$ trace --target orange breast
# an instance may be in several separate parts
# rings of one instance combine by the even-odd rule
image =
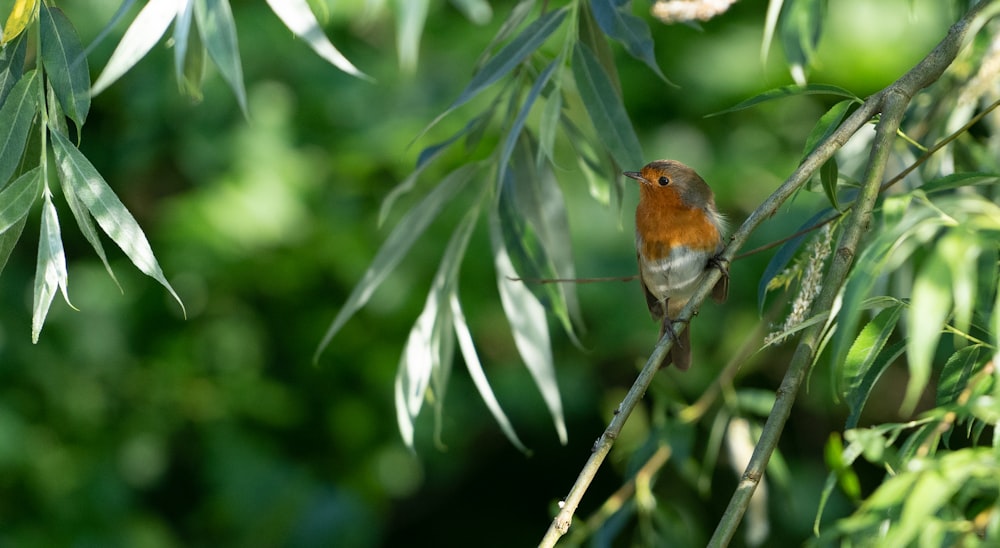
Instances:
[[[684,246],[692,250],[706,250],[713,251],[717,248],[721,238],[719,231],[710,218],[702,209],[688,207],[681,203],[675,193],[664,193],[655,200],[645,197],[641,199],[636,211],[636,230],[642,241],[642,247],[640,251],[647,260],[658,260],[667,256],[674,247]]]

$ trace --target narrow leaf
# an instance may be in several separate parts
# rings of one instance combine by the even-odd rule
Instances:
[[[272,10],[295,35],[306,42],[318,55],[329,62],[342,71],[356,77],[370,80],[370,78],[358,69],[331,43],[323,32],[315,16],[306,0],[266,0]],[[419,35],[412,51],[417,52],[419,44]],[[420,2],[406,2],[415,4]]]
[[[22,77],[27,49],[27,40],[22,37],[15,39],[13,45],[4,47],[0,51],[0,106],[4,103],[5,99],[16,83]]]
[[[838,188],[838,180],[839,176],[837,163],[835,157],[831,157],[821,166],[820,173],[820,180],[824,191],[832,207],[838,211],[842,211],[840,207],[837,194]]]
[[[9,42],[20,36],[23,31],[35,16],[38,4],[38,0],[15,0],[15,1],[2,32],[2,41],[0,45],[5,45]]]
[[[930,194],[937,192],[948,191],[968,186],[981,186],[994,185],[1000,182],[1000,174],[990,173],[964,172],[966,173],[957,173],[939,178],[929,181],[920,187],[925,193]]]
[[[22,233],[28,217],[26,214],[17,222],[6,230],[0,233],[0,272],[1,274],[9,258],[11,253]]]
[[[510,421],[504,413],[491,388],[480,361],[469,329],[458,299],[456,294],[452,294],[450,301],[454,323],[455,332],[464,361],[475,386],[487,407],[510,442],[525,454],[530,452],[517,435]]]
[[[662,72],[655,58],[654,43],[650,29],[645,20],[636,16],[631,13],[631,3],[612,0],[591,0],[590,4],[593,15],[601,29],[605,34],[622,44],[630,55],[646,64],[659,77],[665,82],[670,82]]]
[[[785,54],[788,60],[793,78],[797,84],[804,85],[806,81],[805,71],[810,65],[818,44],[822,27],[822,21],[826,0],[791,0],[785,4],[779,24],[779,32]]]
[[[429,6],[429,0],[394,0],[397,23],[397,51],[401,69],[406,72],[414,72],[417,66],[420,42],[426,19]]]
[[[178,7],[184,7],[176,0],[149,0],[129,26],[121,40],[94,84],[92,94],[97,95],[120,78],[145,56],[162,37],[178,12]]]
[[[718,116],[746,109],[768,101],[802,95],[832,95],[845,97],[857,102],[861,102],[860,98],[849,91],[834,85],[822,84],[809,84],[804,86],[790,85],[766,91],[727,109],[707,115],[706,117]]]
[[[59,8],[48,8],[43,2],[40,16],[41,38],[40,48],[47,79],[59,100],[67,116],[76,123],[78,131],[85,122],[90,106],[90,77],[87,61],[83,54],[83,47],[72,24]]]
[[[366,304],[375,290],[408,252],[416,240],[436,217],[440,211],[471,178],[478,168],[476,164],[466,164],[453,172],[440,182],[437,187],[403,217],[380,248],[360,281],[352,291],[347,300],[327,330],[314,355],[314,360],[318,360],[319,356],[336,334],[353,314]]]
[[[61,290],[64,298],[68,304],[67,284],[68,276],[57,214],[49,193],[45,192],[44,197],[34,290],[32,326],[32,342],[37,344],[42,327],[57,289]]]
[[[855,392],[860,389],[866,389],[870,390],[871,386],[863,386],[863,380],[879,356],[893,332],[902,312],[902,305],[898,304],[881,310],[861,331],[851,347],[843,365],[834,364],[835,368],[839,366],[839,372],[836,376],[838,390],[850,401],[864,401],[865,398],[858,398]]]
[[[825,113],[820,118],[807,137],[802,156],[805,158],[814,151],[816,147],[827,139],[830,135],[834,133],[851,110],[852,106],[858,104],[855,100],[849,99],[838,102]]]
[[[644,163],[642,149],[621,99],[615,92],[612,84],[599,62],[589,48],[578,43],[574,49],[572,70],[584,105],[595,128],[618,165],[622,167],[638,169]]]
[[[909,336],[907,340],[907,353],[910,376],[902,408],[905,415],[912,411],[929,379],[935,351],[952,303],[950,271],[946,260],[936,248],[927,258],[914,283],[908,316]]]
[[[560,25],[568,12],[567,6],[543,15],[529,25],[509,43],[488,60],[475,75],[457,99],[427,127],[431,127],[451,112],[469,101],[485,89],[509,73],[542,45]]]
[[[552,417],[561,443],[565,445],[568,441],[562,406],[551,351],[549,332],[544,308],[532,293],[522,283],[511,281],[518,276],[503,243],[499,218],[495,211],[490,216],[490,232],[501,302],[514,337],[515,344],[520,354],[540,391]]]
[[[0,192],[0,233],[5,232],[25,218],[34,202],[38,197],[40,186],[40,168],[36,166],[19,177]]]
[[[234,93],[245,117],[249,117],[236,29],[230,5],[228,0],[195,0],[195,18],[198,24],[200,35],[209,55]]]
[[[64,188],[68,186],[97,222],[101,228],[122,250],[139,270],[159,282],[177,301],[185,313],[184,304],[164,276],[145,235],[132,215],[85,156],[59,131],[50,132],[56,162]]]
[[[493,14],[492,6],[485,0],[452,0],[452,4],[465,15],[465,17],[475,24],[479,25],[483,25],[489,22]]]
[[[783,0],[769,0],[768,7],[765,20],[764,33],[761,46],[761,64],[763,67],[766,63],[770,48],[777,25],[778,19],[782,9]]]
[[[952,291],[954,306],[954,325],[960,332],[967,332],[972,322],[972,317],[975,306],[978,273],[977,265],[981,250],[980,240],[975,233],[971,234],[961,230],[951,230],[944,235],[936,246],[949,268],[953,284]],[[989,245],[996,243],[992,241]]]
[[[511,155],[524,127],[527,117],[537,98],[555,70],[563,61],[561,56],[555,59],[539,74],[526,97],[517,116],[512,124],[503,143],[498,161],[498,179],[503,180]]]
[[[32,121],[37,111],[38,104],[37,71],[33,70],[26,74],[17,82],[0,109],[0,140],[0,189],[4,186],[19,164],[26,145]]]
[[[194,0],[176,0],[177,4],[173,33],[174,62],[175,74],[176,79],[183,91],[185,79],[185,67],[187,60],[190,36],[191,24],[193,18]]]
[[[119,289],[123,290],[112,269],[92,219],[86,207],[80,200],[70,181],[77,175],[71,171],[67,172],[62,169],[67,164],[61,164],[58,166],[62,193],[82,233],[102,262],[107,272]],[[50,118],[50,126],[55,122]],[[60,132],[65,136],[65,128]],[[53,132],[61,130],[52,128]]]
[[[936,393],[935,406],[940,407],[955,404],[959,395],[965,388],[979,360],[981,345],[970,345],[953,354],[946,362],[941,373]]]

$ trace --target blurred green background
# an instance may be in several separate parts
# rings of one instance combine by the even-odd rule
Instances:
[[[116,249],[107,248],[125,293],[120,294],[58,200],[69,262],[71,298],[78,312],[57,298],[38,344],[30,345],[31,291],[39,220],[34,213],[0,283],[0,546],[523,546],[537,543],[606,423],[656,339],[636,283],[589,284],[578,287],[587,328],[579,350],[554,326],[554,351],[571,442],[561,447],[537,389],[518,358],[497,297],[485,226],[479,225],[462,271],[461,295],[484,365],[498,398],[533,455],[523,456],[502,436],[460,363],[456,363],[443,414],[442,448],[433,443],[430,411],[418,422],[417,455],[405,450],[396,428],[391,386],[404,342],[421,307],[445,243],[463,211],[459,201],[450,206],[363,311],[348,323],[315,366],[310,359],[325,330],[395,221],[441,175],[465,160],[460,146],[431,168],[381,228],[375,221],[381,199],[412,170],[419,150],[456,132],[477,109],[474,103],[454,113],[414,144],[413,139],[465,87],[477,58],[514,4],[495,1],[492,20],[477,27],[446,2],[433,1],[415,74],[399,70],[392,15],[361,1],[314,2],[331,39],[374,83],[351,78],[325,63],[289,33],[263,2],[234,2],[250,105],[247,121],[219,75],[210,72],[200,104],[178,94],[169,51],[162,43],[130,73],[95,99],[80,145],[147,231],[165,273],[187,306],[187,320],[162,287],[138,273]],[[834,102],[823,97],[796,98],[710,119],[704,116],[790,80],[776,43],[765,66],[758,58],[767,1],[745,0],[700,29],[652,23],[659,63],[677,88],[666,85],[615,45],[624,98],[648,159],[674,157],[696,167],[715,189],[719,206],[736,226],[795,166],[814,121]],[[863,97],[894,80],[941,39],[955,15],[934,0],[832,1],[811,80],[839,85]],[[844,409],[830,400],[824,374],[816,374],[780,448],[795,481],[771,494],[772,541],[799,542],[808,536],[823,479],[822,445],[843,423]],[[692,402],[758,324],[756,285],[770,252],[736,262],[729,304],[707,304],[693,325],[696,368],[660,373],[653,390]],[[569,208],[577,270],[580,276],[622,276],[634,273],[630,187],[624,204],[599,205],[569,161],[559,177]],[[683,454],[664,469],[655,495],[675,502],[694,544],[704,543],[732,490],[737,475],[722,457],[707,497],[686,486]],[[620,485],[627,459],[656,410],[650,406],[633,417],[634,439],[623,438],[583,501],[583,517]],[[758,232],[750,248],[789,234],[823,202],[804,193]],[[754,357],[742,370],[739,385],[773,390],[780,381],[788,347]],[[85,43],[90,43],[118,6],[108,1],[63,5]],[[89,57],[95,78],[126,25],[122,24]],[[707,425],[694,425],[689,459],[704,451]],[[830,515],[847,510],[836,501]]]

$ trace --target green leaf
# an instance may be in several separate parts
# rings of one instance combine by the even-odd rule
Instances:
[[[763,37],[761,47],[761,65],[765,66],[779,17],[783,4],[783,0],[769,0],[766,14]]]
[[[25,218],[38,196],[40,188],[40,168],[36,166],[23,174],[0,192],[0,233],[5,232]]]
[[[838,102],[825,113],[820,118],[807,137],[802,156],[805,158],[814,151],[816,147],[827,139],[832,134],[833,134],[850,112],[852,106],[858,104],[857,100],[851,99]]]
[[[837,195],[837,190],[839,174],[837,163],[835,157],[831,157],[821,166],[820,173],[820,181],[826,195],[832,207],[838,211],[842,211],[839,205],[839,201]]]
[[[979,360],[981,345],[970,345],[960,350],[949,357],[942,370],[937,387],[935,402],[935,407],[941,407],[951,405],[955,403],[959,395],[965,388]]]
[[[12,226],[0,234],[0,272],[1,274],[9,258],[11,253],[22,233],[28,217],[26,214]]]
[[[92,94],[97,95],[116,81],[142,59],[161,38],[178,13],[178,0],[150,0],[141,10],[128,28],[112,54],[110,59],[93,85]]]
[[[417,66],[421,37],[425,24],[430,0],[394,0],[397,24],[397,51],[401,69],[406,72],[414,72]],[[280,2],[285,0],[275,0]]]
[[[951,288],[952,284],[949,266],[944,256],[936,249],[927,257],[914,282],[910,307],[907,319],[910,332],[907,341],[907,353],[910,376],[902,408],[905,414],[911,413],[917,402],[929,379],[935,351],[952,304]]]
[[[59,8],[48,8],[43,2],[40,13],[41,35],[40,49],[47,79],[59,100],[66,115],[75,122],[78,132],[85,122],[90,106],[90,78],[88,65],[78,36],[70,21]]]
[[[860,417],[874,386],[878,381],[886,369],[902,355],[905,349],[905,340],[895,342],[877,356],[872,363],[865,371],[864,375],[855,381],[846,399],[850,413],[845,423],[845,428],[849,429],[857,427]]]
[[[66,302],[70,303],[67,291],[68,276],[57,214],[49,192],[45,192],[41,223],[34,290],[32,325],[32,342],[36,344],[57,288],[61,291]]]
[[[499,290],[502,305],[513,335],[516,346],[536,384],[551,415],[561,443],[565,445],[567,441],[567,433],[551,350],[548,326],[544,307],[523,283],[512,281],[517,275],[503,242],[499,216],[495,210],[490,215],[490,233]]]
[[[550,159],[553,163],[555,157],[554,146],[562,110],[562,97],[561,88],[557,80],[555,84],[555,89],[551,91],[546,99],[539,123],[539,163],[543,156]]]
[[[994,185],[1000,182],[1000,174],[992,173],[967,172],[963,173],[957,173],[931,180],[920,187],[926,194],[948,191],[968,186],[983,186]]]
[[[17,169],[26,145],[32,121],[37,111],[38,103],[38,91],[36,85],[37,71],[33,70],[27,73],[16,83],[3,104],[0,108],[0,136],[0,189]]]
[[[50,132],[56,162],[65,194],[72,192],[86,208],[107,236],[112,239],[139,270],[159,282],[176,300],[186,315],[184,304],[164,276],[145,235],[132,215],[85,156],[59,131]],[[81,226],[89,240],[85,229]]]
[[[973,312],[975,305],[977,286],[977,264],[982,248],[976,233],[971,234],[963,230],[950,230],[937,242],[936,251],[941,254],[944,261],[949,267],[952,282],[952,294],[954,306],[954,326],[958,331],[967,332],[971,325]],[[994,245],[994,241],[986,245]]]
[[[503,180],[511,155],[523,129],[529,113],[541,91],[548,82],[554,71],[563,62],[561,57],[557,57],[539,74],[526,97],[517,116],[511,126],[503,143],[498,161],[499,171],[498,179]]]
[[[590,6],[595,20],[605,34],[622,44],[630,55],[648,66],[665,82],[670,82],[662,72],[655,58],[654,43],[650,29],[645,20],[631,14],[631,3],[615,0],[590,0]]]
[[[191,33],[190,29],[194,7],[193,0],[188,0],[185,8],[178,13],[174,28],[175,56],[175,68],[176,78],[181,92],[197,102],[202,100],[202,90],[207,64],[207,52],[198,32]],[[176,45],[183,40],[184,46]]]
[[[746,109],[768,101],[803,95],[832,95],[846,97],[855,102],[863,102],[859,98],[849,91],[834,85],[822,84],[809,84],[805,86],[791,85],[769,90],[741,102],[734,106],[724,110],[707,115],[706,117],[713,117]]]
[[[356,77],[367,79],[372,79],[359,70],[328,40],[306,0],[266,0],[272,10],[297,37],[303,40],[321,57],[329,62],[342,71]],[[413,64],[416,65],[416,53],[419,48],[419,32],[413,45]],[[406,4],[424,4],[424,15],[426,15],[426,0],[419,1],[407,1]],[[399,41],[401,48],[403,41],[401,33]]]
[[[437,216],[441,210],[473,176],[480,166],[473,164],[466,164],[445,177],[433,190],[401,219],[380,248],[360,281],[354,288],[343,306],[327,330],[314,355],[314,361],[318,361],[320,355],[335,335],[352,315],[366,304],[375,290],[398,264],[427,227]]]
[[[63,182],[60,186],[64,197],[83,235],[90,244],[102,262],[109,275],[121,291],[124,291],[111,267],[100,239],[86,206],[81,202],[72,185]],[[50,131],[65,134],[65,122],[61,118],[49,118]],[[60,181],[66,181],[73,177],[73,174],[60,171]]]
[[[591,50],[585,45],[578,43],[574,49],[572,69],[582,100],[590,118],[603,142],[619,166],[638,169],[644,164],[642,149],[621,99],[614,90],[612,83]]]
[[[846,397],[851,398],[863,378],[883,349],[889,338],[892,334],[901,315],[903,306],[900,302],[879,311],[868,324],[864,326],[851,346],[842,365],[834,364],[834,368],[839,368],[836,385],[839,391]]]
[[[21,35],[10,44],[0,49],[0,105],[3,104],[8,94],[21,77],[23,72],[27,48],[27,42]]]
[[[797,84],[804,85],[806,81],[806,70],[810,65],[820,38],[823,16],[826,9],[826,0],[788,0],[784,5],[779,23],[780,27],[779,32],[785,54],[789,62],[792,75]]]
[[[485,0],[451,0],[453,5],[468,19],[475,24],[480,25],[485,25],[492,19],[493,11],[489,3]]]
[[[232,90],[244,115],[249,117],[236,29],[230,5],[228,0],[195,0],[195,18],[198,24],[200,35],[209,55]]]
[[[461,94],[445,111],[440,114],[429,124],[428,128],[433,126],[448,114],[469,101],[485,89],[505,76],[537,50],[560,25],[568,12],[568,6],[543,14],[529,25],[509,43],[488,60],[479,71],[475,74]]]

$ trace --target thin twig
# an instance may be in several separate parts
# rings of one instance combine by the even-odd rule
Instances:
[[[776,212],[848,139],[884,107],[888,120],[880,120],[881,139],[877,134],[865,187],[858,200],[861,208],[852,213],[858,221],[847,227],[830,268],[827,285],[813,306],[830,305],[852,262],[858,239],[869,223],[891,142],[909,99],[918,91],[938,79],[954,59],[969,30],[971,21],[989,1],[974,6],[967,15],[950,29],[947,37],[927,57],[890,87],[867,100],[800,164],[784,183],[751,214],[732,237],[721,257],[730,261],[757,227]],[[773,409],[746,471],[712,540],[712,546],[726,546],[734,534],[786,422],[799,385],[807,372],[815,350],[817,337],[822,325],[805,332],[781,387]],[[541,542],[539,546],[552,547],[569,528],[578,505],[628,418],[646,391],[672,344],[672,339],[667,335],[659,341],[607,428],[595,443],[591,454]],[[678,317],[677,329],[683,329],[721,276],[720,270],[711,269]],[[885,129],[890,127],[894,130],[887,135]]]

